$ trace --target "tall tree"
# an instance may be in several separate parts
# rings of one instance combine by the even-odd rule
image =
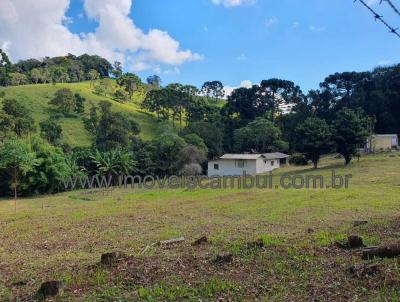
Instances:
[[[208,149],[208,158],[214,158],[223,154],[223,138],[224,134],[223,129],[220,124],[207,122],[208,121],[199,121],[190,123],[188,127],[182,130],[182,135],[192,134],[193,133],[199,136],[203,140],[206,145]]]
[[[65,114],[68,114],[75,110],[76,106],[76,102],[75,97],[73,93],[70,89],[66,88],[62,88],[57,91],[53,99],[49,101],[49,104],[58,107],[59,110]]]
[[[89,115],[88,117],[84,117],[83,120],[85,128],[90,134],[94,135],[97,133],[99,121],[98,108],[92,104],[91,109],[90,107]]]
[[[22,137],[30,133],[35,131],[35,127],[34,120],[32,116],[32,112],[21,102],[14,99],[5,99],[3,102],[3,107],[1,112],[3,113],[3,118],[0,123],[1,127],[2,127],[1,131],[5,132],[9,131],[13,131],[17,136]]]
[[[50,118],[50,119],[43,121],[40,123],[41,133],[42,137],[47,140],[50,144],[55,145],[59,143],[61,139],[62,135],[62,127],[58,124],[56,120]]]
[[[101,116],[98,123],[96,134],[96,145],[99,150],[104,151],[108,151],[119,148],[123,148],[128,146],[130,139],[134,136],[140,133],[140,127],[138,123],[132,119],[128,115],[118,112],[111,112],[111,104],[105,101],[101,103]]]
[[[287,149],[286,143],[281,140],[281,130],[277,127],[270,121],[263,118],[258,118],[246,126],[242,128],[238,129],[234,132],[234,137],[235,149],[239,152],[248,152],[255,151],[261,153],[276,151],[286,151],[283,149]]]
[[[157,118],[160,119],[160,118],[167,119],[169,118],[169,113],[168,98],[169,100],[168,91],[165,89],[155,89],[148,92],[144,100],[141,105],[143,109],[145,109],[151,112],[155,112],[157,114]]]
[[[147,83],[152,86],[157,88],[161,86],[161,82],[162,82],[161,78],[157,75],[152,75],[147,78]]]
[[[124,87],[125,90],[128,94],[129,99],[131,100],[134,92],[141,89],[143,85],[142,84],[141,80],[137,75],[130,73],[125,73],[124,75],[117,79],[117,84],[120,86]]]
[[[219,98],[223,98],[225,94],[224,87],[221,81],[208,81],[203,84],[201,91],[204,95],[211,99],[213,98],[215,102],[218,101]]]
[[[374,119],[366,116],[360,111],[356,111],[346,108],[344,108],[337,112],[335,120],[333,121],[334,133],[334,139],[336,143],[337,152],[343,156],[345,160],[345,165],[347,165],[351,162],[352,158],[357,152],[357,148],[365,144],[368,138],[372,133],[375,121]]]
[[[97,70],[93,69],[91,69],[90,71],[89,69],[88,75],[87,73],[88,78],[90,81],[90,87],[94,87],[94,85],[95,81],[99,79],[100,78],[100,74]]]
[[[278,79],[270,79],[268,80],[263,80],[260,85],[258,93],[258,97],[261,103],[269,105],[268,111],[270,112],[270,117],[271,121],[274,121],[277,113],[281,104],[296,104],[302,101],[303,97],[304,97],[300,88],[290,81]]]
[[[40,69],[36,68],[35,68],[30,71],[30,78],[33,83],[36,84],[40,81],[43,81],[42,73]]]
[[[111,72],[113,76],[117,79],[122,76],[123,73],[122,68],[122,63],[118,61],[115,61],[113,65],[113,68]]]
[[[0,50],[0,86],[4,86],[8,85],[9,79],[8,73],[10,72],[12,65],[6,53],[1,48]]]
[[[153,160],[157,169],[156,171],[158,175],[173,175],[177,173],[179,168],[177,165],[177,162],[179,158],[179,152],[186,146],[186,142],[182,138],[175,134],[171,133],[166,133],[156,138],[153,142],[153,146],[154,150],[153,155]]]
[[[336,73],[327,77],[320,85],[321,89],[328,91],[333,101],[338,108],[347,107],[351,106],[352,98],[353,94],[356,90],[359,85],[364,81],[368,81],[370,76],[370,72],[363,72],[359,73],[355,72],[344,72],[342,73]]]
[[[74,97],[75,99],[75,106],[74,111],[79,114],[83,114],[84,112],[85,105],[86,99],[78,93],[75,93]]]
[[[313,162],[314,168],[318,168],[318,163],[320,159],[321,154],[328,151],[333,144],[332,139],[332,131],[331,127],[327,124],[325,120],[313,117],[309,117],[301,124],[296,128],[296,141],[297,149],[305,154],[307,158]]]
[[[256,118],[264,115],[268,108],[268,104],[266,103],[264,98],[259,98],[258,95],[259,87],[255,85],[250,88],[239,88],[234,90],[228,98],[225,106],[224,107],[223,111],[229,118],[234,119],[239,119],[247,121],[252,120]]]
[[[180,123],[180,130],[182,127],[182,119],[184,110],[185,100],[185,94],[183,89],[184,85],[177,83],[172,83],[174,84],[169,84],[165,89],[167,93],[167,97],[168,105],[169,109],[172,111],[173,125],[175,128],[175,124],[174,122],[177,115]]]

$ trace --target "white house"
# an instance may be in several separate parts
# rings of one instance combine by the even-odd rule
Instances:
[[[251,175],[266,173],[278,168],[282,165],[286,165],[288,160],[289,155],[277,152],[278,153],[254,154],[226,154],[219,158],[208,162],[208,176],[232,176],[243,175],[244,173]]]
[[[397,134],[379,134],[377,135],[373,135],[367,139],[367,142],[364,148],[365,153],[366,152],[372,152],[385,151],[390,150],[394,148],[398,148],[399,144],[399,142]]]
[[[294,111],[293,110],[295,106],[296,105],[292,103],[288,103],[282,102],[284,103],[279,104],[279,108],[282,112],[283,115],[285,115],[289,114]]]

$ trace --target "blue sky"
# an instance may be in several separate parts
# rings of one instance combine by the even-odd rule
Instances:
[[[62,25],[70,32],[64,40],[72,40],[58,49],[54,46],[55,42],[42,41],[41,46],[33,49],[18,49],[19,41],[14,40],[16,24],[0,31],[0,44],[8,48],[13,59],[43,55],[47,49],[49,55],[68,50],[72,52],[98,52],[109,59],[114,58],[113,45],[124,50],[117,54],[123,57],[125,69],[136,72],[143,78],[154,73],[160,73],[163,83],[180,82],[199,86],[206,80],[220,80],[227,86],[239,86],[242,81],[259,82],[263,79],[274,77],[292,80],[304,90],[315,89],[326,76],[334,72],[370,70],[378,65],[399,63],[400,40],[386,30],[381,23],[375,22],[370,13],[359,3],[355,3],[351,0],[160,0],[101,0],[60,0],[60,8],[48,0],[41,0],[44,6],[48,1],[49,10],[54,9],[54,18],[62,18]],[[400,16],[394,14],[385,2],[380,6],[377,0],[368,0],[394,27],[400,26]],[[27,6],[36,9],[37,1],[3,0],[13,5],[18,1],[22,3],[16,10],[18,14]],[[141,35],[137,43],[130,43],[135,35]],[[237,6],[223,5],[223,1],[232,2]],[[400,0],[392,0],[400,6]],[[119,20],[109,24],[112,18]]]

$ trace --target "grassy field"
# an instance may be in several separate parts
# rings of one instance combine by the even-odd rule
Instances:
[[[82,82],[78,83],[69,83],[63,84],[59,83],[55,85],[49,84],[14,86],[0,88],[0,91],[5,91],[7,98],[14,98],[23,101],[33,112],[34,118],[38,127],[40,121],[48,118],[53,107],[47,104],[54,96],[55,92],[61,88],[70,88],[74,93],[77,92],[86,98],[86,111],[88,111],[91,103],[96,105],[103,100],[107,100],[112,103],[114,110],[128,113],[140,124],[142,131],[140,135],[143,139],[152,139],[157,135],[159,127],[157,119],[152,115],[140,109],[140,104],[142,100],[142,96],[134,94],[132,103],[124,104],[114,101],[110,98],[94,94],[89,82]],[[91,146],[92,140],[89,134],[84,128],[83,121],[78,115],[77,117],[65,118],[61,118],[61,124],[63,128],[63,140],[71,146]]]
[[[342,161],[329,157],[324,159],[319,170],[301,167],[288,167],[275,172],[274,183],[285,173],[311,175],[322,174],[330,182],[332,168],[340,175],[353,174],[348,189],[275,189],[271,190],[255,189],[196,190],[182,189],[171,190],[117,189],[109,196],[86,195],[79,191],[28,199],[19,201],[17,214],[13,213],[13,201],[0,200],[0,301],[29,300],[43,281],[60,280],[64,282],[64,292],[53,301],[247,301],[251,300],[266,301],[399,301],[400,283],[400,259],[377,259],[366,261],[361,259],[357,250],[343,250],[334,245],[335,240],[343,240],[349,235],[360,235],[366,245],[377,245],[400,240],[400,153],[393,153],[364,157],[345,168]],[[377,274],[367,277],[351,275],[348,269],[350,265],[375,263],[380,267]],[[120,251],[130,255],[111,267],[98,266],[101,253]],[[167,247],[152,244],[159,241],[181,236],[186,239],[183,243]],[[233,254],[232,262],[218,265],[214,260],[221,251]],[[208,243],[197,247],[190,244],[202,236],[208,236]],[[250,248],[247,244],[261,238],[265,248]],[[369,221],[365,225],[354,226],[353,221]]]

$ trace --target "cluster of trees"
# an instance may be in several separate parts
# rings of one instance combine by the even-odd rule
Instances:
[[[215,100],[219,100],[224,87],[217,81],[205,83],[201,92],[194,87],[175,83],[149,91],[142,105],[145,109],[156,114],[159,119],[165,120],[172,119],[173,123],[179,120],[180,130],[179,135],[183,137],[195,135],[201,139],[208,151],[208,158],[218,157],[225,152],[257,152],[262,153],[279,151],[292,153],[303,152],[307,160],[311,160],[316,168],[322,153],[335,152],[341,153],[347,165],[357,152],[357,148],[365,143],[368,136],[373,132],[375,119],[367,115],[361,106],[342,106],[343,99],[335,92],[333,87],[326,84],[332,77],[328,77],[321,85],[321,91],[311,91],[306,95],[293,82],[279,79],[271,79],[262,81],[259,85],[255,85],[250,88],[240,88],[233,91],[222,108],[217,106]],[[327,86],[330,90],[330,107],[326,109],[324,103],[318,101],[321,95],[327,94]],[[290,114],[283,114],[281,110],[281,104],[292,104],[295,108]],[[186,127],[182,128],[183,120]]]
[[[40,122],[40,131],[38,134],[31,110],[22,103],[14,99],[1,99],[2,105],[0,111],[0,196],[4,196],[12,191],[16,199],[17,192],[24,194],[46,193],[55,192],[59,190],[64,177],[71,175],[77,169],[70,162],[67,155],[62,148],[58,145],[61,137],[62,129],[58,123],[53,119]]]
[[[200,96],[200,91],[194,86],[188,85],[184,85],[177,83],[170,84],[163,88],[151,89],[146,95],[145,99],[142,104],[142,108],[155,113],[156,113],[158,120],[172,120],[174,126],[175,122],[179,122],[180,130],[184,124],[187,126],[192,122],[204,120],[211,120],[214,114],[219,114],[219,110],[215,105],[208,103],[204,97]]]
[[[105,59],[95,55],[88,55],[86,54],[79,56],[70,55],[51,58],[46,57],[42,60],[34,59],[22,60],[15,64],[11,63],[6,53],[0,49],[0,86],[17,85],[45,83],[59,83],[78,82],[86,80],[93,80],[101,78],[106,78],[113,74],[119,74],[122,69],[118,61],[113,66]]]
[[[170,129],[166,123],[162,125],[161,135],[151,141],[144,141],[139,138],[140,125],[127,114],[113,111],[110,101],[101,101],[98,106],[91,105],[85,114],[85,99],[78,94],[74,94],[68,89],[63,88],[56,92],[53,99],[49,103],[56,108],[49,119],[41,122],[39,132],[36,126],[30,109],[18,100],[5,98],[4,92],[1,94],[0,127],[0,196],[12,195],[27,195],[59,192],[65,190],[65,181],[72,177],[97,176],[141,175],[200,174],[203,170],[203,165],[207,157],[207,147],[201,138],[194,134],[180,136]],[[81,114],[86,130],[93,135],[94,139],[91,147],[72,148],[65,144],[61,144],[62,138],[62,128],[58,120],[65,114]]]

